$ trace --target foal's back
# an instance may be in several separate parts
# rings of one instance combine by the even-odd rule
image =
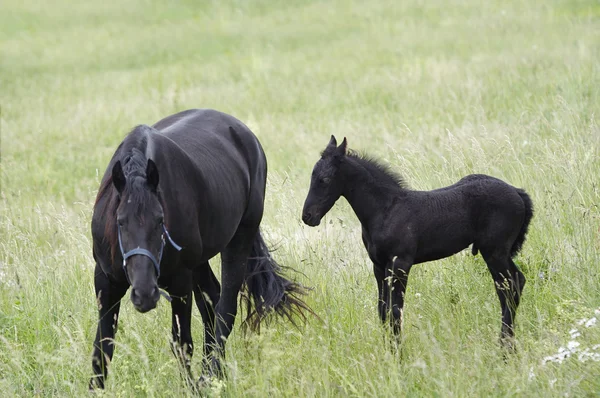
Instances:
[[[481,174],[473,174],[465,177],[452,185],[430,191],[409,191],[404,202],[398,211],[401,215],[399,221],[412,231],[415,248],[415,263],[431,261],[450,256],[473,244],[486,250],[510,250],[510,245],[516,240],[525,215],[525,206],[518,189],[496,178]],[[505,247],[497,248],[498,242],[502,242]]]

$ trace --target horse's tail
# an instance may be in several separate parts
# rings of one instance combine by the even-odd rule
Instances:
[[[252,246],[252,251],[247,263],[247,273],[245,279],[245,290],[241,296],[246,305],[247,311],[247,317],[244,322],[244,326],[249,326],[251,330],[259,330],[260,324],[270,313],[274,312],[278,315],[285,317],[295,324],[295,315],[305,321],[307,313],[314,313],[300,297],[306,294],[307,288],[297,283],[287,279],[282,274],[282,268],[271,256],[269,250],[259,230]]]
[[[533,216],[533,204],[530,197],[525,191],[521,189],[516,189],[523,202],[525,207],[525,218],[523,222],[518,236],[513,245],[511,249],[511,257],[515,256],[521,249],[525,239],[528,229],[531,220]]]

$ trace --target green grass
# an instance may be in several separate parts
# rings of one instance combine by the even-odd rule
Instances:
[[[149,123],[186,108],[211,107],[231,114],[250,125],[264,145],[270,169],[264,228],[278,261],[305,273],[299,279],[314,288],[307,300],[323,321],[312,319],[298,331],[285,322],[272,323],[259,335],[243,335],[237,327],[228,346],[229,379],[208,389],[211,396],[361,396],[594,396],[600,394],[600,362],[572,356],[561,363],[542,363],[572,340],[570,329],[579,329],[578,350],[600,353],[600,326],[576,325],[583,318],[600,317],[594,310],[600,307],[600,126],[600,3],[594,0],[518,1],[285,1],[155,2],[150,0],[89,2],[7,0],[0,5],[1,194],[0,199],[0,390],[3,396],[84,396],[91,371],[91,352],[96,322],[89,220],[100,176],[121,139],[136,124]],[[360,240],[360,226],[347,203],[341,199],[319,228],[309,229],[299,221],[311,169],[332,134],[348,138],[349,146],[385,160],[416,189],[431,189],[451,184],[467,173],[489,173],[530,192],[536,211],[524,249],[517,261],[528,279],[517,320],[518,354],[503,362],[497,342],[500,326],[499,304],[484,262],[466,251],[448,259],[413,267],[407,292],[402,356],[384,347],[384,332],[376,316],[376,289],[370,263]],[[163,300],[156,311],[138,315],[127,299],[123,307],[116,352],[106,390],[106,396],[184,396],[188,394],[169,348],[170,309]],[[194,309],[193,331],[197,347],[202,340],[202,322]],[[192,363],[199,372],[199,354]]]

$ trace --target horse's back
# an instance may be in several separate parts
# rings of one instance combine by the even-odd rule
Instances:
[[[525,215],[525,206],[519,194],[518,189],[497,178],[481,174],[472,174],[464,177],[453,185],[429,191],[416,192],[410,196],[411,200],[409,209],[414,226],[420,233],[418,246],[423,248],[417,259],[420,262],[446,257],[464,248],[474,241],[485,243],[481,238],[488,235],[492,241],[499,236],[516,236]]]
[[[266,159],[261,145],[254,133],[243,123],[233,116],[211,109],[190,109],[167,117],[154,124],[154,128],[158,130],[160,134],[168,138],[176,144],[200,167],[206,168],[208,159],[212,159],[211,163],[222,169],[234,169],[240,165],[248,167],[249,171],[259,174],[258,178],[266,178]]]
[[[152,126],[161,133],[177,142],[183,137],[192,137],[198,140],[223,139],[232,139],[241,141],[245,144],[258,143],[258,140],[248,127],[238,119],[228,114],[211,109],[190,109],[167,117],[159,121]],[[236,132],[235,137],[231,137],[231,128]]]
[[[515,212],[519,213],[524,209],[524,205],[519,194],[520,190],[500,179],[483,174],[472,174],[464,177],[454,184],[447,187],[432,191],[442,195],[453,195],[457,196],[479,216],[483,214],[495,211],[509,212]]]
[[[478,247],[494,246],[504,241],[508,250],[516,238],[526,217],[526,205],[521,196],[522,190],[515,187],[498,178],[480,174],[467,176],[461,180],[463,185],[463,193],[466,197],[473,216],[474,226],[478,232],[476,242]]]

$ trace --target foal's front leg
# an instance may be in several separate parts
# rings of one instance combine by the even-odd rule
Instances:
[[[92,360],[93,375],[89,383],[89,389],[104,388],[108,365],[112,359],[114,350],[114,339],[117,328],[120,305],[120,301],[127,290],[128,284],[117,284],[110,281],[108,277],[97,264],[95,270],[95,290],[98,304],[99,316],[99,320],[94,345]]]
[[[385,323],[387,318],[388,306],[387,300],[389,299],[388,287],[385,278],[385,268],[379,264],[374,262],[373,265],[373,270],[377,285],[378,291],[378,311],[379,317],[382,323]]]
[[[390,324],[397,339],[399,339],[401,331],[403,306],[408,277],[412,265],[412,261],[406,258],[396,257],[395,257],[390,261],[390,265],[386,269],[386,281],[389,291],[388,301],[391,312]]]

